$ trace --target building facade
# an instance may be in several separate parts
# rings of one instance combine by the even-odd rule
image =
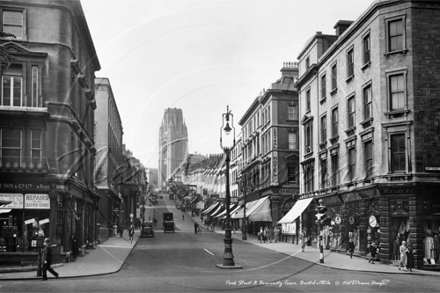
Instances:
[[[432,72],[439,72],[440,62],[438,46],[440,38],[436,33],[439,29],[440,1],[376,1],[354,22],[340,21],[335,25],[336,35],[325,35],[319,32],[309,41],[299,55],[300,76],[297,86],[299,91],[301,127],[300,169],[301,183],[299,200],[314,199],[301,215],[301,224],[316,240],[315,207],[318,199],[323,199],[332,221],[330,225],[324,227],[324,245],[329,249],[346,252],[349,236],[355,241],[355,254],[367,256],[372,241],[379,245],[381,263],[392,263],[399,258],[398,247],[402,241],[410,241],[417,252],[415,258],[416,266],[420,268],[427,264],[427,260],[435,258],[434,251],[428,247],[439,233],[439,202],[436,196],[440,191],[439,165],[440,102],[438,98],[440,91],[439,77]]]
[[[256,98],[239,121],[241,128],[241,154],[240,181],[246,188],[246,202],[254,201],[267,196],[270,201],[270,216],[261,214],[265,222],[270,218],[270,223],[264,223],[275,227],[286,211],[283,210],[283,205],[288,204],[298,192],[299,181],[298,172],[298,100],[297,91],[294,84],[298,76],[298,67],[296,63],[286,62],[281,69],[281,78],[271,85],[269,89],[263,91],[261,95]],[[257,217],[252,222],[259,222]]]
[[[103,241],[110,237],[116,232],[113,227],[115,223],[120,223],[116,212],[120,210],[121,199],[119,182],[114,180],[120,177],[125,161],[123,157],[123,131],[122,122],[110,82],[108,78],[97,78],[95,81],[95,97],[97,104],[97,108],[95,112],[95,144],[97,151],[96,155],[95,178],[95,185],[100,196],[97,218],[97,224],[100,225],[99,230],[100,240]]]
[[[164,188],[174,171],[183,161],[188,153],[188,134],[186,125],[183,118],[183,114],[181,109],[173,108],[167,108],[165,111],[162,123],[159,132],[159,177],[158,179],[160,188]]]
[[[99,196],[94,187],[94,157],[96,153],[94,142],[94,117],[96,106],[94,95],[95,71],[99,70],[100,66],[80,2],[72,1],[25,0],[21,1],[1,1],[0,6],[2,31],[13,33],[17,38],[2,39],[0,45],[15,58],[11,65],[0,69],[2,81],[0,112],[0,194],[2,200],[12,201],[9,205],[3,206],[0,215],[0,222],[5,253],[16,252],[29,253],[36,250],[34,239],[39,235],[51,238],[52,242],[70,251],[72,236],[77,236],[79,246],[96,241],[96,214]]]

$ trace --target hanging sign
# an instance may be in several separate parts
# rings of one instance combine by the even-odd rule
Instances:
[[[339,225],[340,223],[341,225],[342,220],[340,216],[338,215],[336,215],[335,218],[335,224]]]

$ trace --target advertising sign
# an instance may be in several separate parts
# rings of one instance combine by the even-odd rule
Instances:
[[[23,209],[23,194],[5,193],[0,193],[0,200],[7,201],[11,201],[11,203],[6,205],[4,205],[0,208],[11,209]]]
[[[25,194],[25,209],[50,209],[50,199],[48,194]]]

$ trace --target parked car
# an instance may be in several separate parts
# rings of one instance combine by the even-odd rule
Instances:
[[[144,222],[142,225],[141,233],[141,237],[151,236],[154,237],[154,223],[150,221],[151,222]]]

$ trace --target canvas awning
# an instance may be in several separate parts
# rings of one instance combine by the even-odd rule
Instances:
[[[258,200],[256,204],[249,209],[249,211],[246,216],[247,216],[249,220],[255,222],[259,221],[270,222],[272,221],[270,206],[270,200],[268,195],[267,197],[261,198]]]
[[[223,207],[221,204],[217,207],[217,208],[210,212],[207,213],[210,214],[211,217],[215,217],[216,215],[222,211]]]
[[[240,209],[235,211],[234,213],[231,213],[231,218],[234,219],[240,219],[244,218],[244,208],[242,207],[240,207]],[[246,212],[248,212],[250,208],[258,202],[258,200],[254,200],[256,201],[247,202],[246,205]],[[246,217],[248,214],[249,213],[246,213]]]
[[[293,223],[303,212],[309,205],[313,199],[314,198],[309,198],[301,200],[300,200],[295,203],[295,204],[291,209],[278,223],[279,224]]]
[[[12,211],[12,209],[0,209],[0,214],[4,213],[8,213]]]
[[[219,218],[220,218],[224,216],[226,216],[226,207],[225,210],[214,217]],[[231,212],[234,208],[236,204],[230,204],[230,214]]]
[[[205,210],[201,212],[204,214],[206,214],[215,208],[221,203],[217,202],[213,204]]]

